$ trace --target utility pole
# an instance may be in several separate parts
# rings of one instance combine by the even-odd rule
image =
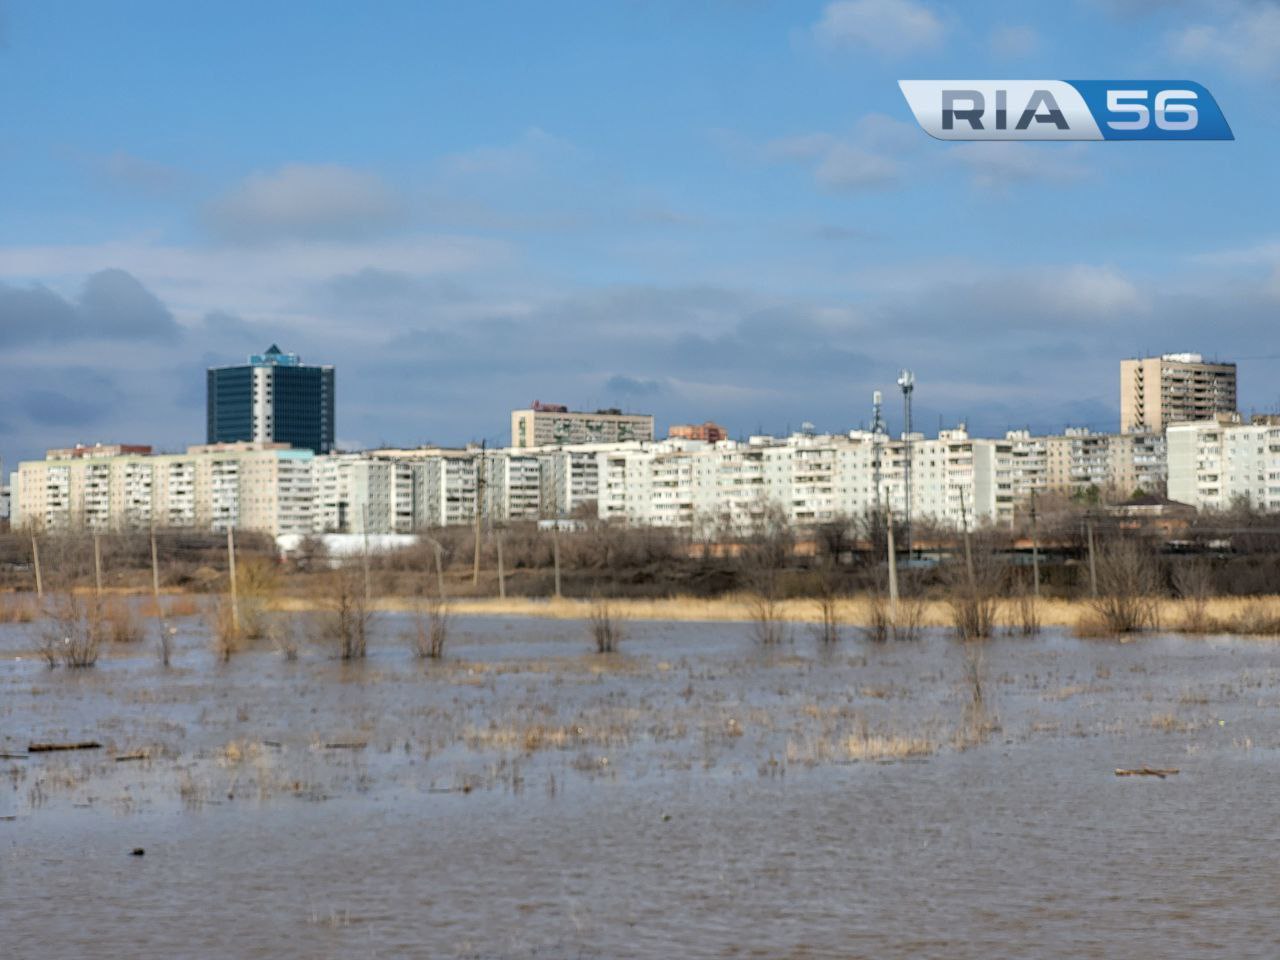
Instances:
[[[904,408],[904,523],[905,547],[908,564],[911,560],[913,548],[912,532],[912,396],[914,385],[914,375],[909,369],[901,369],[897,382],[903,392]]]
[[[560,599],[562,595],[561,590],[561,573],[560,556],[559,533],[559,519],[555,519],[553,529],[553,550],[554,570],[555,598]]]
[[[102,568],[100,542],[100,534],[95,530],[93,534],[94,561],[95,567],[95,595],[97,599],[101,600],[102,590]]]
[[[1031,491],[1030,510],[1032,545],[1033,577],[1033,596],[1038,601],[1040,591],[1039,558],[1036,494],[1034,487]]]
[[[227,527],[227,542],[229,565],[229,580],[233,627],[238,636],[240,629],[240,622],[238,602],[235,553],[234,538],[234,530],[232,526]]]
[[[1092,517],[1088,517],[1086,521],[1089,568],[1091,596],[1096,599],[1098,595],[1095,550],[1094,530]]]
[[[42,601],[44,596],[41,566],[38,547],[38,540],[34,526],[31,533],[31,540],[34,571],[37,595],[38,600]]]
[[[888,577],[890,602],[890,620],[892,625],[896,627],[898,607],[898,587],[896,555],[894,532],[891,507],[887,507],[886,512]]]
[[[500,599],[506,599],[504,558],[503,545],[503,531],[499,528],[496,533],[497,567],[499,595]]]
[[[366,611],[371,601],[371,590],[369,556],[369,510],[367,502],[362,505],[362,519],[363,541],[362,559],[364,598]]]
[[[150,531],[150,541],[152,573],[153,599],[156,611],[156,618],[161,617],[159,586],[158,557],[157,544],[154,526],[153,522]]]
[[[481,528],[485,488],[485,441],[482,440],[480,452],[477,462],[474,521],[473,585],[478,584],[480,570],[481,552]]]
[[[443,573],[442,554],[442,548],[440,542],[433,538],[427,537],[428,542],[432,545],[434,553],[438,594],[439,601],[443,603],[446,599]]]

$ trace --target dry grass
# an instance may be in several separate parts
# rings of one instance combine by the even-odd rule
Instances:
[[[843,745],[845,753],[850,759],[861,760],[879,760],[902,759],[932,755],[937,749],[937,745],[926,737],[894,735],[886,736],[861,731],[846,738]]]
[[[198,615],[201,611],[201,607],[195,597],[184,595],[177,595],[172,597],[162,598],[159,605],[153,597],[146,598],[139,607],[139,614],[150,619],[174,619]]]
[[[145,629],[137,610],[128,600],[114,599],[101,602],[99,609],[104,623],[106,637],[113,643],[138,643],[144,638]]]
[[[39,612],[37,605],[32,598],[24,596],[16,596],[9,594],[0,594],[0,623],[29,623],[37,619]]]
[[[751,623],[750,597],[732,594],[717,598],[677,597],[657,599],[610,599],[610,606],[627,621],[722,622]],[[460,616],[479,615],[524,617],[560,620],[582,620],[589,616],[590,600],[511,597],[505,599],[489,598],[450,599],[450,613]],[[945,601],[904,598],[899,603],[899,639],[908,639],[923,628],[952,626],[951,610]],[[1240,615],[1249,608],[1273,610],[1280,617],[1280,595],[1254,598],[1212,597],[1206,603],[1207,616],[1217,625],[1224,625],[1227,633],[1235,622],[1247,627],[1249,618]],[[1075,628],[1088,618],[1091,609],[1086,601],[1042,596],[1035,606],[1040,628]],[[836,605],[840,622],[868,631],[874,628],[878,612],[887,610],[887,599],[878,601],[874,593],[856,597],[842,598]],[[787,622],[820,624],[820,612],[812,599],[776,601],[777,616]],[[1182,600],[1150,598],[1158,623],[1179,624],[1184,609]],[[281,598],[278,609],[297,611],[324,609],[320,598]],[[415,597],[387,597],[375,604],[378,610],[412,612]]]

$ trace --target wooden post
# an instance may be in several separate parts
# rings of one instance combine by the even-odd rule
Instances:
[[[39,600],[43,600],[43,584],[41,567],[38,546],[38,539],[34,528],[31,534],[32,554],[37,596]]]
[[[503,532],[499,530],[496,536],[497,564],[498,581],[499,595],[500,599],[506,599],[504,555],[503,544]]]
[[[485,487],[485,441],[482,441],[481,449],[477,464],[474,518],[473,585],[477,585],[480,571],[481,551],[481,527],[483,511],[483,502]]]
[[[439,600],[443,602],[445,599],[445,586],[443,574],[442,553],[442,547],[438,541],[432,540],[434,552]]]
[[[892,625],[896,626],[899,599],[895,542],[891,508],[886,508],[888,577],[890,602],[890,620]]]
[[[371,591],[369,557],[369,517],[368,504],[364,503],[362,507],[363,546],[362,561],[365,609],[368,610],[371,600]]]
[[[93,534],[94,559],[95,573],[95,595],[100,601],[102,593],[102,565],[101,560],[100,535],[96,530]]]
[[[1098,595],[1095,548],[1094,531],[1092,518],[1086,519],[1088,554],[1091,596],[1096,599]]]
[[[232,527],[228,525],[227,534],[227,542],[229,566],[229,581],[233,628],[238,635],[240,628],[240,622],[238,602],[234,537],[234,532]]]
[[[1037,515],[1036,502],[1036,491],[1032,488],[1031,495],[1031,506],[1030,510],[1032,545],[1033,577],[1033,597],[1038,601],[1040,590],[1039,559]]]
[[[152,573],[153,599],[157,618],[161,617],[157,544],[154,527],[152,527],[150,533],[150,541]]]
[[[554,596],[558,599],[562,597],[561,586],[561,568],[560,561],[559,530],[559,520],[554,520],[553,533],[554,586]]]

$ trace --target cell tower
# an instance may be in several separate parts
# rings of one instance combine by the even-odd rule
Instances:
[[[900,370],[897,383],[903,392],[904,408],[904,526],[906,555],[909,563],[912,554],[912,488],[911,484],[912,462],[912,395],[914,387],[914,374],[906,368]]]
[[[877,519],[881,516],[882,507],[881,500],[881,450],[882,444],[881,437],[886,433],[886,429],[882,414],[882,392],[876,389],[873,393],[873,417],[871,426],[873,451],[873,471],[875,506]]]

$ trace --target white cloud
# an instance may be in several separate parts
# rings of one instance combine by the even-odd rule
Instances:
[[[814,171],[815,176],[820,183],[833,188],[865,188],[888,184],[897,179],[899,168],[895,160],[859,147],[839,143],[827,152]]]
[[[1006,58],[1027,57],[1038,50],[1040,40],[1037,31],[1029,25],[1002,25],[993,31],[989,40],[989,47],[994,55]]]
[[[1109,317],[1124,314],[1145,312],[1147,304],[1135,285],[1111,266],[1075,265],[1062,272],[1055,272],[1043,280],[1041,285],[1046,297],[1057,299],[1060,308],[1078,311],[1086,315]]]
[[[916,51],[937,48],[945,35],[945,26],[930,8],[914,0],[836,0],[825,7],[821,18],[814,28],[815,35],[822,43],[836,47],[868,47],[888,56],[898,56]]]
[[[1065,145],[1039,145],[1011,142],[976,141],[951,147],[946,155],[971,171],[974,184],[986,188],[1003,188],[1014,184],[1035,181],[1044,181],[1061,184],[1074,182],[1086,178],[1090,172],[1084,161],[1084,151],[1081,144]]]
[[[1226,20],[1218,24],[1204,23],[1191,25],[1172,34],[1169,39],[1171,50],[1176,55],[1190,60],[1214,62],[1245,73],[1267,75],[1280,71],[1280,3],[1259,0],[1260,2],[1234,6],[1234,11]]]
[[[38,279],[69,295],[85,276],[109,266],[122,268],[140,279],[166,303],[180,320],[189,321],[213,311],[229,309],[251,316],[284,318],[292,315],[310,323],[310,312],[299,306],[299,291],[341,275],[353,274],[368,268],[423,277],[447,277],[509,262],[510,250],[504,243],[467,237],[434,236],[373,242],[289,241],[265,247],[228,246],[208,247],[183,247],[136,241],[89,245],[0,247],[0,280],[22,283]]]
[[[887,186],[898,180],[901,170],[901,157],[920,143],[919,131],[911,125],[881,114],[870,114],[861,119],[853,133],[844,137],[822,132],[785,137],[766,142],[760,150],[760,155],[770,161],[810,163],[816,180],[823,187],[840,190],[871,189]]]
[[[405,210],[393,190],[375,175],[338,164],[288,164],[272,172],[255,172],[208,207],[208,220],[217,233],[229,239],[252,242],[273,241],[285,238],[344,238],[365,235],[386,229],[401,219]]]

